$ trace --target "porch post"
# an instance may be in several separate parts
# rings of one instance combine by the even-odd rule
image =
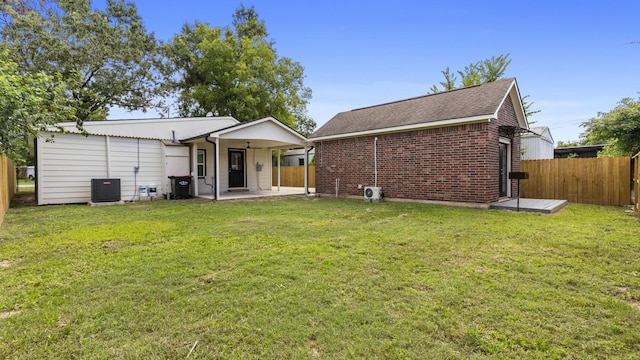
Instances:
[[[304,181],[305,195],[309,195],[308,176],[308,154],[307,149],[308,149],[307,145],[305,145],[304,150]]]
[[[192,143],[191,150],[191,157],[192,161],[191,166],[191,171],[192,181],[194,189],[194,196],[199,196],[197,167],[197,150],[198,146],[197,143]]]
[[[281,173],[280,168],[281,164],[280,161],[280,150],[282,149],[278,149],[276,150],[277,164],[277,190],[280,191],[281,181]]]
[[[215,198],[216,200],[220,200],[220,180],[219,182],[220,174],[220,145],[219,147],[220,138],[216,136],[215,141],[215,155],[216,153],[215,165],[216,169],[215,174],[216,172],[215,181]]]

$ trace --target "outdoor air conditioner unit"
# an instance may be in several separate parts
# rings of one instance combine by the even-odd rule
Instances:
[[[105,178],[101,179],[91,179],[91,200],[93,203],[104,202],[117,202],[121,200],[121,194],[120,179],[112,179]]]
[[[365,201],[374,202],[381,202],[383,197],[382,187],[365,187],[364,194],[364,199]]]

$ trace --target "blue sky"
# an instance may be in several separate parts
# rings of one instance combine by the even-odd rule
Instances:
[[[428,92],[430,86],[442,80],[441,69],[461,69],[473,62],[508,53],[512,61],[505,75],[516,78],[522,95],[529,95],[539,113],[529,118],[538,126],[549,126],[556,142],[577,139],[583,129],[578,125],[602,112],[610,111],[624,97],[639,98],[640,88],[640,1],[492,1],[407,1],[355,1],[256,0],[244,1],[245,7],[253,6],[264,21],[279,55],[291,58],[305,67],[305,85],[312,89],[313,97],[308,107],[309,115],[321,126],[338,112],[421,95]],[[153,31],[158,39],[169,40],[187,22],[202,21],[214,26],[230,26],[232,15],[241,2],[223,0],[134,1],[148,31]],[[114,110],[109,118],[132,118],[141,115]]]

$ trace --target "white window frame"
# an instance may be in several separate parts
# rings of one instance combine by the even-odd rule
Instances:
[[[197,152],[197,157],[196,161],[197,167],[197,177],[200,179],[204,179],[206,176],[206,150],[204,149],[198,149]],[[200,160],[201,154],[202,156],[202,163]],[[202,172],[201,174],[201,170],[202,168]]]

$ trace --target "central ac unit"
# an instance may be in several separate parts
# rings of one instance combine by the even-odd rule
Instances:
[[[121,200],[121,188],[120,179],[102,178],[104,179],[91,179],[91,200],[93,203],[104,202],[117,202]]]
[[[380,187],[365,187],[364,194],[364,199],[365,201],[374,202],[381,202],[383,197],[382,188]]]

